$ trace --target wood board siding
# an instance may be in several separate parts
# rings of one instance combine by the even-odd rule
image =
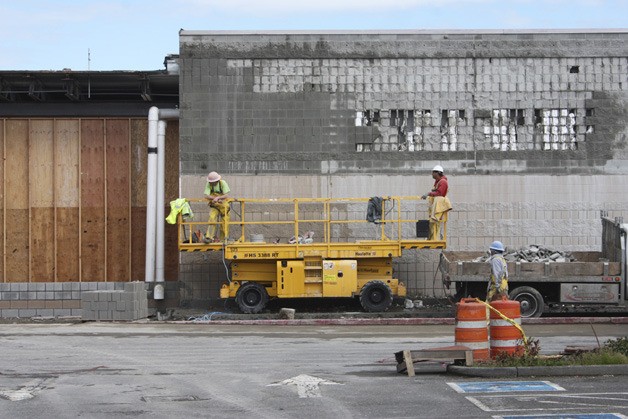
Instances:
[[[0,185],[0,243],[3,253],[0,263],[0,282],[85,282],[98,281],[119,282],[144,280],[147,124],[146,119],[122,118],[38,118],[24,119],[0,118],[0,174],[2,178]],[[178,197],[178,123],[170,121],[166,135],[166,202]],[[166,229],[165,280],[178,280],[178,258],[175,227]]]

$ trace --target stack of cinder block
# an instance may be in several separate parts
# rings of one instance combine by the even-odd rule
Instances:
[[[102,290],[82,292],[82,320],[136,320],[148,317],[148,301],[147,294],[144,282],[131,282],[124,284],[124,290]]]

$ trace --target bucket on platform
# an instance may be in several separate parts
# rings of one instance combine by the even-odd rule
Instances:
[[[490,318],[490,354],[491,358],[495,358],[501,354],[505,354],[517,356],[522,355],[524,351],[523,342],[523,337],[520,330],[509,322],[503,319],[495,312],[491,309]],[[491,306],[516,323],[521,326],[520,302],[511,300],[496,300],[491,302]]]
[[[489,344],[486,308],[483,304],[479,303],[472,298],[463,298],[457,305],[456,315],[455,338],[455,344],[466,346],[473,350],[473,354],[474,360],[489,360]]]

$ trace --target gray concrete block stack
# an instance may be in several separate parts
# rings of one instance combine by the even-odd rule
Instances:
[[[100,321],[106,320],[111,321],[132,321],[148,317],[148,299],[146,289],[146,284],[143,282],[131,282],[124,284],[124,290],[105,290],[87,291],[82,293],[82,319]]]

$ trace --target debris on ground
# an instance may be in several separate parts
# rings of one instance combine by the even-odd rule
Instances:
[[[527,247],[523,247],[518,250],[513,250],[507,249],[503,255],[507,262],[572,262],[577,261],[570,252],[560,251],[538,245],[531,245]],[[486,262],[491,255],[487,253],[487,254],[474,259],[473,262]]]

